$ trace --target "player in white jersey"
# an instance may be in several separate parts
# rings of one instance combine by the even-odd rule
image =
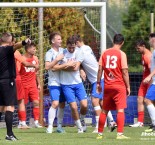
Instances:
[[[145,102],[150,116],[152,123],[152,124],[149,129],[145,130],[145,132],[150,132],[155,131],[155,107],[153,103],[155,100],[155,33],[151,33],[149,39],[150,46],[153,48],[153,51],[151,59],[150,57],[151,61],[151,72],[149,76],[145,78],[143,82],[146,83],[150,83],[152,79],[152,82],[146,94],[144,102]]]
[[[48,127],[46,131],[48,133],[52,133],[53,131],[53,124],[56,114],[56,109],[58,108],[57,117],[58,121],[57,128],[57,132],[62,133],[65,131],[62,128],[62,122],[64,113],[63,112],[65,105],[65,99],[61,89],[60,82],[60,70],[67,67],[67,66],[71,64],[67,63],[64,64],[60,65],[59,65],[61,60],[64,58],[63,51],[65,49],[61,48],[61,42],[62,42],[60,33],[56,32],[52,32],[54,33],[51,33],[49,38],[51,45],[51,49],[47,51],[46,55],[45,56],[45,69],[48,70],[48,76],[49,74],[48,81],[48,85],[51,98],[51,106],[48,113]],[[59,106],[59,108],[57,107]]]
[[[82,67],[84,70],[88,79],[92,86],[91,95],[92,104],[94,108],[95,112],[96,126],[94,131],[92,132],[94,133],[98,133],[98,126],[99,116],[101,112],[102,101],[103,97],[103,91],[99,95],[96,91],[97,80],[98,64],[98,63],[94,54],[91,48],[87,45],[85,45],[82,39],[79,35],[72,35],[73,39],[75,39],[77,47],[82,51],[83,57],[84,55],[82,62]],[[116,123],[115,123],[112,115],[110,111],[109,110],[108,117],[109,125],[112,132],[115,129],[116,125]],[[102,75],[102,82],[101,80],[102,86],[102,88],[104,88],[104,84],[103,77]],[[83,79],[85,79],[84,77]]]
[[[67,103],[69,103],[72,112],[72,116],[78,129],[78,133],[84,133],[82,132],[86,131],[86,125],[84,121],[85,116],[87,111],[87,95],[83,84],[80,75],[79,69],[81,62],[83,56],[77,51],[79,50],[75,50],[75,46],[76,47],[74,39],[70,38],[68,38],[67,41],[67,49],[65,49],[64,54],[65,56],[63,61],[65,62],[70,61],[74,61],[76,62],[76,66],[71,69],[63,71],[63,70],[61,71],[60,76],[60,80],[63,92],[65,96]],[[76,102],[76,98],[79,100],[80,104],[80,116],[79,118],[78,107]]]

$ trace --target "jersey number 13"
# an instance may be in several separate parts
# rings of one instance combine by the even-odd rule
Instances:
[[[107,55],[106,58],[106,68],[112,68],[113,69],[117,67],[117,62],[116,64],[117,60],[117,56],[113,56]]]

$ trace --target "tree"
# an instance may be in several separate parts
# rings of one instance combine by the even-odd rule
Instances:
[[[140,54],[139,56],[136,52],[136,50],[134,47],[134,43],[136,40],[141,38],[148,42],[148,38],[150,31],[150,12],[154,9],[151,9],[155,7],[155,3],[151,0],[132,0],[128,8],[128,12],[125,13],[123,17],[123,28],[122,33],[124,34],[125,38],[125,43],[123,48],[124,50],[127,54],[128,57],[129,67],[130,65],[133,69],[138,67],[140,60]]]

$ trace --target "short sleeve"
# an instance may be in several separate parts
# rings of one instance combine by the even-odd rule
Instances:
[[[121,65],[122,69],[127,68],[128,68],[127,62],[127,58],[125,53],[122,51],[121,52]]]
[[[52,52],[48,51],[47,53],[46,51],[45,58],[45,62],[51,62],[52,60]]]
[[[21,63],[24,62],[24,59],[20,52],[17,50],[14,52],[14,55],[15,59]]]

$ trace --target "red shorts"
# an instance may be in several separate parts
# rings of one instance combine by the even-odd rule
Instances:
[[[19,80],[16,80],[16,88],[17,96],[17,100],[21,100],[25,98],[25,94],[23,85],[21,81],[22,80],[17,79]]]
[[[35,100],[39,100],[39,91],[35,85],[34,87],[24,88],[25,92],[25,101],[24,99],[25,103],[26,104],[27,104],[29,100],[30,101],[33,102]]]
[[[114,110],[123,109],[127,107],[127,95],[126,88],[122,86],[118,87],[117,85],[117,87],[113,86],[114,87],[105,87],[104,90],[103,106],[103,109],[108,111],[109,110]]]
[[[141,82],[138,92],[138,96],[145,97],[145,96],[150,85],[151,84],[145,84],[142,82]]]

